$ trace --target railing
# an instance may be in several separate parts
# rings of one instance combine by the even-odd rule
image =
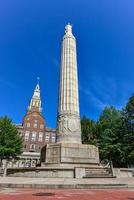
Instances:
[[[105,160],[101,162],[101,164],[104,168],[105,169],[109,170],[109,173],[113,174],[111,175],[114,176],[114,172],[113,165],[112,161],[106,160]]]

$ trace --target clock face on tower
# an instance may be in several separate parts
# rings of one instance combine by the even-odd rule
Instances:
[[[40,97],[39,92],[35,92],[35,96],[39,97],[39,95]]]

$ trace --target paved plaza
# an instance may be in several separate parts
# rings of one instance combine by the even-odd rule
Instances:
[[[52,200],[59,200],[57,199],[64,200],[134,200],[134,189],[107,189],[103,190],[77,189],[79,190],[73,189],[49,189],[17,189],[5,188],[1,188],[0,191],[0,200]]]

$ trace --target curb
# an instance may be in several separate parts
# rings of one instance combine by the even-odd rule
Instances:
[[[1,182],[0,187],[15,188],[26,188],[30,189],[28,188],[37,189],[116,189],[131,188],[126,184],[70,184],[72,185],[66,184],[68,185],[64,184],[20,184],[6,183],[2,183]],[[133,186],[132,188],[134,188]]]

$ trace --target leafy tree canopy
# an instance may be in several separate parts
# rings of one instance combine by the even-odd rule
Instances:
[[[122,124],[121,131],[123,135],[123,141],[124,157],[124,161],[129,165],[134,165],[134,93],[130,98],[128,102],[122,112]]]
[[[123,153],[122,143],[121,142],[122,140],[120,132],[121,122],[121,112],[117,110],[113,107],[105,107],[97,122],[93,122],[93,121],[85,117],[83,117],[81,121],[82,123],[82,135],[83,143],[94,144],[99,146],[100,159],[102,160],[106,160],[113,161],[114,166],[121,166],[123,162],[122,162],[124,154]]]
[[[96,125],[94,121],[89,119],[85,116],[83,116],[83,118],[81,120],[82,138],[82,143],[92,144],[97,145],[96,130]]]
[[[1,160],[4,159],[14,158],[18,156],[17,155],[21,154],[22,146],[22,140],[19,133],[18,132],[17,128],[13,125],[12,121],[6,116],[1,118],[0,119],[0,156]]]

